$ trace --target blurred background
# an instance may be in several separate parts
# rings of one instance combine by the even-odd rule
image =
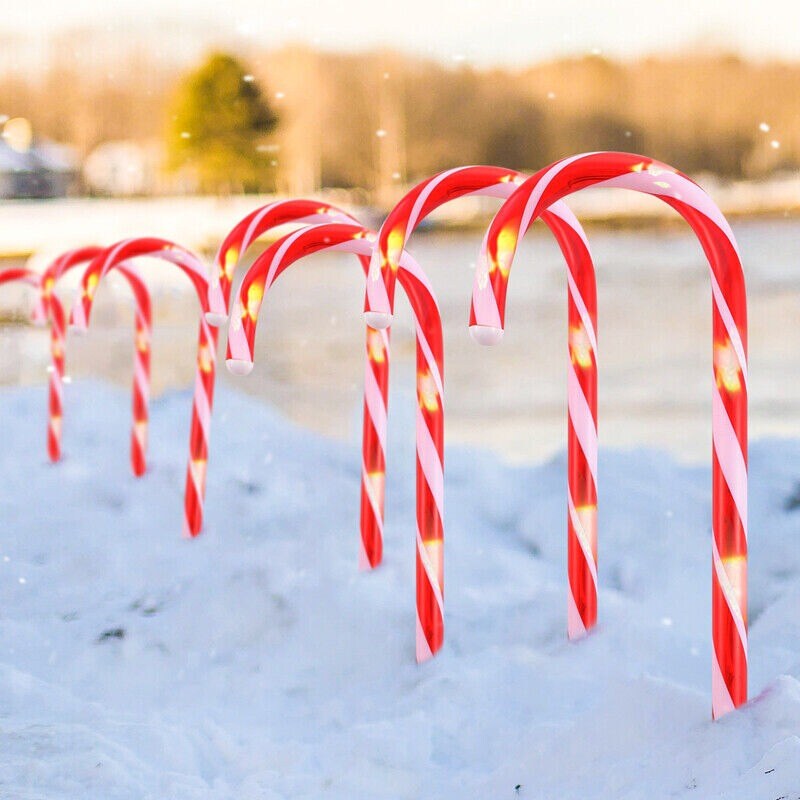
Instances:
[[[800,221],[800,28],[792,3],[638,2],[525,4],[407,2],[397,8],[350,2],[294,2],[288,10],[245,0],[220,5],[207,0],[116,3],[82,0],[61,6],[30,0],[0,14],[0,267],[29,262],[38,268],[67,247],[147,234],[168,236],[210,258],[224,235],[244,214],[277,195],[320,197],[347,207],[373,227],[414,183],[445,168],[479,162],[533,171],[560,157],[588,150],[629,150],[666,161],[697,179],[730,217],[743,252],[751,302],[752,432],[756,436],[799,432],[800,382],[792,373],[800,343]],[[701,249],[675,213],[650,198],[597,190],[569,199],[588,229],[600,276],[600,439],[613,445],[655,444],[686,458],[707,458],[710,446],[710,293]],[[443,306],[448,348],[447,379],[450,441],[490,446],[511,459],[539,458],[565,446],[566,281],[559,253],[546,230],[531,231],[511,283],[507,338],[499,349],[481,350],[468,339],[466,324],[474,259],[496,201],[466,199],[439,211],[409,247],[430,274]],[[358,268],[343,256],[318,257],[289,272],[267,302],[254,375],[231,382],[322,432],[352,438],[359,433],[363,280]],[[182,277],[154,264],[147,269],[156,299],[154,382],[158,391],[191,385],[197,305]],[[110,281],[88,337],[69,340],[68,370],[75,379],[90,376],[129,381],[132,316],[125,288]],[[30,295],[6,286],[0,299],[0,384],[43,382],[47,360],[45,335],[26,324]],[[397,406],[410,409],[413,386],[413,339],[408,310],[404,307],[395,330]]]

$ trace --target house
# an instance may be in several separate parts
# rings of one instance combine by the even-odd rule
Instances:
[[[0,137],[0,199],[40,199],[66,196],[76,184],[79,177],[78,159],[72,148],[52,142],[44,141],[32,143],[30,147],[23,150],[14,148],[4,139]]]

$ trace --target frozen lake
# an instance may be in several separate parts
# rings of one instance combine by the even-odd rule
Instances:
[[[600,372],[600,433],[602,443],[625,447],[640,443],[664,447],[683,459],[705,459],[710,451],[710,294],[707,270],[700,247],[686,227],[670,226],[632,230],[589,229],[589,236],[598,269]],[[566,280],[562,259],[546,228],[537,226],[521,247],[511,283],[506,336],[500,347],[484,349],[474,344],[466,331],[472,278],[480,233],[432,233],[412,238],[411,251],[428,272],[440,298],[446,331],[446,399],[449,442],[488,446],[512,461],[538,459],[566,446]],[[359,436],[363,341],[361,314],[363,278],[352,257],[341,255],[310,258],[284,275],[264,306],[254,373],[247,378],[234,378],[221,369],[223,379],[277,407],[294,419],[320,432],[354,440]],[[751,436],[800,433],[800,267],[800,220],[737,221],[733,226],[743,255],[749,290]],[[67,370],[76,381],[91,375],[126,383],[131,374],[131,316],[124,284],[101,292],[89,337],[70,336]],[[153,376],[155,391],[191,385],[194,360],[196,302],[179,277],[156,289]],[[0,383],[32,383],[44,379],[47,357],[43,334],[33,329],[5,326],[0,357]],[[393,414],[409,415],[413,388],[414,348],[408,307],[402,299],[394,333]]]

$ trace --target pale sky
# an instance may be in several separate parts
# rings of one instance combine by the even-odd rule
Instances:
[[[563,0],[515,2],[504,0],[465,0],[449,3],[418,0],[367,3],[362,0],[292,0],[288,3],[265,0],[147,0],[116,2],[110,0],[6,0],[0,18],[0,31],[40,36],[77,26],[110,24],[110,36],[124,35],[126,25],[140,29],[156,22],[155,31],[168,23],[174,33],[185,26],[187,36],[213,39],[215,35],[240,35],[265,46],[303,40],[327,49],[353,50],[386,45],[447,61],[466,61],[482,65],[524,63],[558,55],[599,51],[606,55],[628,57],[645,53],[671,51],[699,45],[715,50],[728,49],[759,58],[800,59],[800,15],[797,0],[612,0]]]

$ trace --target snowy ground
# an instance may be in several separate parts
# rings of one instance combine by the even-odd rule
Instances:
[[[800,508],[790,510],[800,479],[800,441],[754,442],[751,455],[751,704],[719,722],[710,723],[709,469],[681,466],[656,451],[601,452],[601,626],[593,636],[574,646],[565,641],[564,456],[535,467],[509,467],[483,451],[449,449],[447,461],[446,645],[437,660],[419,667],[413,661],[413,459],[410,397],[393,398],[385,564],[371,575],[356,570],[359,446],[328,440],[295,427],[258,402],[227,390],[220,392],[214,424],[205,535],[190,543],[179,538],[190,394],[169,394],[152,403],[151,472],[139,481],[127,474],[128,395],[120,389],[81,380],[67,387],[64,463],[54,467],[44,463],[44,388],[4,389],[0,395],[0,792],[2,798],[200,799],[353,798],[563,798],[600,799],[719,798],[749,800],[800,798]]]

